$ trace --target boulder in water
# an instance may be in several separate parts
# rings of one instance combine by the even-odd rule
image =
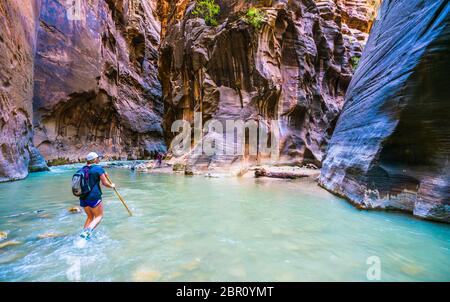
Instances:
[[[42,218],[46,219],[51,218],[52,215],[48,213],[41,213],[37,215],[38,218]]]
[[[7,237],[8,233],[5,231],[0,231],[0,241],[7,239]]]
[[[76,206],[74,207],[72,207],[68,209],[68,212],[73,214],[80,213],[81,213],[81,208]]]
[[[48,232],[50,233],[44,233],[37,236],[38,239],[52,238],[64,236],[61,234],[54,233]]]
[[[161,277],[161,273],[157,271],[145,271],[141,270],[134,273],[133,280],[137,282],[147,282],[156,281]]]
[[[184,274],[182,272],[176,271],[172,273],[167,277],[170,279],[175,279],[180,277]]]
[[[10,246],[18,245],[22,243],[19,241],[13,240],[9,240],[11,241],[5,241],[7,242],[0,243],[0,249]]]
[[[417,276],[421,274],[424,270],[422,267],[412,263],[408,263],[401,266],[401,271],[405,273],[410,276]]]
[[[196,258],[192,261],[184,264],[180,267],[184,270],[192,271],[196,269],[200,266],[201,260],[198,258]]]

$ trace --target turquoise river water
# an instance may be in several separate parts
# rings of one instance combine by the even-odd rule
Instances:
[[[450,281],[450,229],[448,225],[419,220],[405,214],[357,210],[345,201],[318,187],[316,183],[306,180],[291,180],[187,177],[183,175],[149,174],[122,169],[109,169],[109,173],[134,214],[131,218],[111,190],[104,189],[105,218],[90,240],[83,248],[76,243],[86,214],[70,214],[66,209],[79,204],[70,191],[70,179],[75,170],[73,166],[53,167],[51,172],[32,173],[26,180],[0,184],[0,231],[6,232],[8,238],[0,241],[0,245],[11,240],[17,244],[0,247],[0,281],[368,281],[367,272],[373,264],[370,259],[376,259],[382,281]],[[58,237],[39,239],[40,235],[51,233]]]

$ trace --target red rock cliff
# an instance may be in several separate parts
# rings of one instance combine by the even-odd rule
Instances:
[[[195,1],[160,1],[159,11],[163,22],[164,33],[160,48],[159,73],[162,84],[165,108],[164,127],[169,135],[172,121],[182,118],[192,121],[194,111],[201,111],[204,121],[211,119],[277,120],[277,127],[281,137],[279,162],[310,162],[320,165],[343,103],[345,93],[354,71],[353,61],[361,55],[375,10],[364,1],[306,1],[240,1],[222,0],[217,2],[220,6],[220,13],[217,17],[218,26],[208,26],[203,19],[193,16]],[[234,157],[189,158],[190,164],[210,167],[216,164],[225,166],[238,159]],[[245,21],[245,12],[251,7],[257,8],[265,17],[258,29]]]

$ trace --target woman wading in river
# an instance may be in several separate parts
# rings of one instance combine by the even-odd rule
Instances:
[[[100,183],[109,188],[115,188],[115,184],[108,181],[107,174],[103,168],[99,166],[100,158],[96,152],[91,152],[86,156],[87,164],[83,168],[88,175],[89,187],[92,189],[88,193],[80,197],[80,206],[84,208],[87,216],[83,231],[79,236],[88,240],[92,232],[98,225],[101,221],[103,217],[102,191],[101,188]]]

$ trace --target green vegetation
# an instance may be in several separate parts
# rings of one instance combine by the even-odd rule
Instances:
[[[244,21],[252,25],[254,28],[259,29],[261,26],[265,16],[264,12],[257,8],[253,7],[252,7],[248,9],[244,17],[243,16]]]
[[[354,56],[350,59],[350,63],[354,71],[355,70],[356,70],[357,67],[359,63],[360,59],[360,57]]]
[[[48,166],[54,166],[63,165],[71,163],[71,161],[67,158],[56,158],[58,159],[49,160],[47,163]]]
[[[185,170],[186,166],[184,164],[180,163],[175,163],[172,168],[173,171],[181,171]]]
[[[214,0],[199,0],[196,4],[194,9],[192,13],[195,16],[204,19],[207,25],[212,26],[216,26],[218,23],[215,17],[219,14],[220,10],[220,5],[216,4]]]

